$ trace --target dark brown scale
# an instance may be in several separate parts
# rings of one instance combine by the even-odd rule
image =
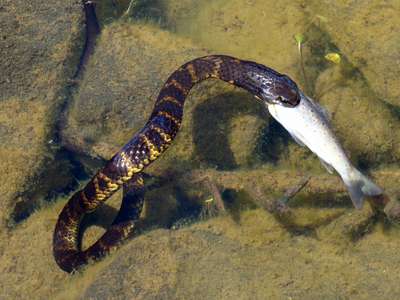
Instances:
[[[155,129],[161,130],[161,128],[160,127],[153,124],[153,125],[147,133],[147,135],[149,139],[155,145],[156,149],[160,152],[162,152],[162,150],[161,150],[164,144],[164,141],[160,133]]]
[[[260,99],[273,103],[277,101],[283,105],[293,107],[299,103],[299,95],[296,84],[287,77],[271,69],[253,62],[239,60],[232,57],[220,55],[214,55],[195,59],[187,63],[170,75],[160,92],[151,115],[147,123],[92,179],[83,190],[75,193],[62,210],[57,222],[53,239],[53,251],[56,262],[63,270],[70,272],[85,264],[90,260],[94,260],[103,256],[133,234],[134,226],[142,210],[144,189],[141,173],[144,168],[159,157],[169,146],[178,132],[182,122],[184,102],[191,88],[197,83],[208,78],[216,78],[245,89]],[[122,186],[125,190],[120,210],[112,225],[98,241],[86,250],[81,250],[78,245],[78,237],[79,225],[84,215],[94,210]]]

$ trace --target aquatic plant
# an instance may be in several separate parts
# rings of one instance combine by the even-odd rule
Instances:
[[[294,35],[294,39],[295,39],[297,44],[299,56],[300,58],[300,65],[303,78],[305,86],[306,92],[310,92],[309,84],[307,78],[304,66],[303,51],[302,52],[303,44],[304,44],[306,40],[304,35],[299,33]]]
[[[306,93],[311,95],[312,97],[312,86],[309,81],[305,71],[304,61],[303,54],[303,46],[306,42],[307,40],[306,35],[310,36],[314,36],[312,32],[314,27],[320,27],[321,23],[325,23],[328,21],[326,17],[319,15],[314,15],[309,22],[305,24],[304,28],[303,33],[296,33],[294,36],[297,45],[300,61],[300,67],[304,82],[304,88]]]

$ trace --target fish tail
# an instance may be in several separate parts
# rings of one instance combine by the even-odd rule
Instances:
[[[347,188],[354,206],[358,209],[362,208],[364,200],[364,197],[369,196],[376,196],[382,194],[383,190],[368,178],[355,168],[353,168],[345,175],[347,176],[342,176],[344,182]]]

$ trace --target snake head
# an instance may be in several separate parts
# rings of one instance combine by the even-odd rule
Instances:
[[[298,105],[301,98],[299,90],[295,82],[287,76],[279,73],[269,68],[259,64],[253,64],[247,74],[251,83],[253,92],[256,97],[267,104],[272,104],[281,105],[287,107],[294,107]]]
[[[287,107],[294,107],[298,105],[300,101],[301,97],[297,87],[296,83],[289,78],[289,77],[285,75],[281,75],[281,76],[273,80],[270,85],[261,85],[261,96],[263,100],[269,104],[276,104],[281,105]]]

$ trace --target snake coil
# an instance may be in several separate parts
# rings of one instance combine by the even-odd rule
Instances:
[[[211,55],[195,59],[185,64],[170,75],[160,92],[151,115],[144,127],[134,135],[132,139],[115,154],[106,164],[87,184],[84,188],[73,195],[64,207],[59,216],[55,229],[53,239],[53,253],[56,261],[60,268],[67,272],[72,272],[89,261],[101,258],[133,234],[135,223],[138,219],[142,209],[143,203],[144,186],[142,174],[143,169],[157,159],[170,145],[174,139],[181,125],[184,103],[189,92],[196,83],[209,78],[216,78],[242,88],[248,91],[261,101],[292,107],[296,106],[300,100],[299,92],[295,83],[288,77],[260,64],[254,62],[241,60],[229,56],[219,55]],[[94,211],[122,186],[124,190],[124,196],[119,213],[112,224],[100,239],[86,250],[81,250],[78,241],[80,223],[84,215]]]

